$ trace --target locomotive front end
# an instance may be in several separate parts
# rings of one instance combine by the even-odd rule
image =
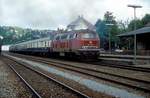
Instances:
[[[81,33],[80,36],[80,49],[78,49],[78,50],[80,54],[81,55],[86,57],[97,58],[99,56],[99,52],[100,40],[98,34],[95,32],[88,32],[86,33]]]

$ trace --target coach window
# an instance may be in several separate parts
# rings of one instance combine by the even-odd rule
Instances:
[[[37,42],[35,42],[35,46],[37,49]]]
[[[49,45],[49,41],[47,41],[47,48]]]
[[[42,46],[45,47],[45,43],[46,42],[42,41]]]
[[[46,41],[46,45],[48,48],[48,41]]]
[[[48,42],[48,41],[46,41],[47,43],[47,48],[49,43]]]
[[[64,35],[61,35],[61,40],[65,39],[64,38]]]
[[[42,47],[42,41],[40,41],[40,45],[38,46]]]
[[[76,38],[77,36],[77,34],[75,34],[74,33],[73,38]]]
[[[64,35],[62,35],[61,38],[62,41],[64,39]]]
[[[33,43],[31,43],[31,48],[33,48]]]
[[[34,49],[34,43],[33,41],[32,46]]]
[[[33,49],[35,46],[35,42],[33,42]]]
[[[70,39],[73,39],[74,34],[70,34]]]
[[[43,41],[41,41],[41,47],[43,47]]]
[[[44,47],[46,47],[46,41],[42,41],[44,42]]]
[[[63,39],[67,39],[67,34],[66,36],[65,34]]]
[[[34,47],[34,43],[32,41],[32,49]]]
[[[48,42],[48,46],[51,46],[49,44],[49,40]]]
[[[45,41],[45,47],[47,47],[47,41]]]
[[[68,33],[67,35],[67,39],[70,39],[70,35]]]
[[[34,46],[32,47],[36,48],[36,43],[34,41]]]
[[[43,41],[41,41],[41,47],[43,47]]]
[[[56,36],[55,40],[59,40],[60,36]]]

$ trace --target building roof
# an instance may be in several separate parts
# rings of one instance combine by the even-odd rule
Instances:
[[[139,35],[138,34],[150,33],[150,27],[143,27],[143,28],[132,31],[128,32],[118,35],[120,37],[127,36],[131,36],[135,34]]]
[[[87,29],[95,31],[96,29],[94,25],[93,25],[82,17],[83,16],[79,16],[76,20],[70,23],[67,27],[68,30],[74,30]]]

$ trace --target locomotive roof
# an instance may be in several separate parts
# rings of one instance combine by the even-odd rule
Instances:
[[[79,29],[81,30],[77,30],[65,31],[61,33],[56,33],[59,34],[64,34],[69,33],[67,34],[74,33],[97,33],[95,31],[87,29]]]
[[[29,43],[38,41],[49,40],[50,38],[51,37],[47,37],[43,38],[32,40],[27,41],[18,43],[16,44],[12,44],[15,45],[21,45]]]

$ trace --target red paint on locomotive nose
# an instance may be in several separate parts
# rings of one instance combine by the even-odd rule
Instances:
[[[83,40],[79,43],[81,43],[81,45],[86,46],[90,46],[88,45],[93,46],[97,46],[98,42],[98,41],[85,40]]]

